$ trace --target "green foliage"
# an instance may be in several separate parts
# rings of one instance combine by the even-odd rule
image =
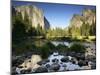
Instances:
[[[77,36],[81,35],[81,31],[80,28],[73,26],[71,30],[72,37],[73,36]]]
[[[90,32],[90,25],[87,23],[86,25],[84,22],[81,28],[81,34],[84,36],[89,36],[90,35],[89,30]]]
[[[90,36],[91,35],[92,36],[96,34],[96,27],[94,23],[94,25],[90,25],[87,23],[83,22],[82,26],[80,28],[72,26],[69,30],[70,34],[73,36]]]
[[[60,44],[56,47],[57,51],[59,51],[61,53],[66,53],[69,49],[67,46]]]
[[[92,22],[94,23],[90,26],[90,32],[89,30],[90,34],[91,35],[93,35],[91,36],[96,35],[96,23]]]
[[[12,40],[15,42],[19,40],[21,40],[26,37],[26,28],[24,22],[23,24],[21,13],[18,13],[18,16],[15,16],[14,20],[15,19],[13,23],[12,34]]]
[[[37,34],[36,33],[36,29],[34,27],[30,27],[30,28],[27,33],[28,36],[33,37],[31,36],[36,36]]]
[[[47,34],[48,39],[50,37],[62,37],[66,36],[66,33],[64,29],[58,28],[54,28],[56,29],[50,29],[48,30],[46,36]]]
[[[43,58],[47,58],[50,54],[51,53],[55,50],[55,47],[52,43],[48,42],[46,43],[41,47],[40,48],[40,52],[42,53],[40,53]]]
[[[70,50],[71,51],[77,52],[81,52],[84,53],[85,52],[85,48],[82,44],[76,43],[75,43],[71,45]]]
[[[40,54],[42,57],[43,58],[47,58],[48,57],[50,53],[50,48],[49,50],[48,46],[44,46],[40,48]]]
[[[46,45],[46,47],[47,45],[49,49],[55,49],[55,47],[51,42],[47,42]]]
[[[15,55],[19,55],[25,53],[34,51],[35,53],[36,46],[32,44],[26,43],[22,43],[22,42],[18,44],[14,44],[12,45],[13,53],[14,51]]]
[[[67,33],[68,31],[68,36],[72,36],[72,30],[71,32],[72,28],[70,27],[69,26]]]
[[[66,53],[68,51],[68,47],[64,45],[59,44],[58,46],[54,46],[51,42],[47,41],[49,42],[45,43],[41,48],[40,46],[38,50],[43,58],[47,58],[50,54],[50,53],[54,53],[52,52],[56,51],[63,53]]]

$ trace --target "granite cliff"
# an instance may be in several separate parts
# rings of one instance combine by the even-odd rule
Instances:
[[[77,27],[81,27],[83,23],[87,24],[88,23],[90,25],[94,25],[92,24],[96,22],[96,12],[94,10],[90,9],[84,9],[81,15],[77,14],[74,14],[71,20],[70,25],[73,26]]]
[[[74,14],[71,20],[70,21],[69,30],[71,35],[74,36],[78,36],[83,35],[81,36],[95,35],[96,33],[96,11],[92,9],[85,9],[79,14]]]
[[[47,29],[51,26],[50,25],[48,21],[44,15],[43,10],[33,5],[20,5],[22,6],[18,6],[12,7],[12,14],[14,15],[18,15],[16,14],[21,13],[23,20],[24,20],[27,14],[27,18],[31,26],[36,28],[38,25],[42,27],[42,29]]]

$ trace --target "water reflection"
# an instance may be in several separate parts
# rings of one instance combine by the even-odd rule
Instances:
[[[56,46],[60,45],[59,44],[67,46],[69,46],[70,43],[69,42],[57,41],[51,41],[52,44]]]

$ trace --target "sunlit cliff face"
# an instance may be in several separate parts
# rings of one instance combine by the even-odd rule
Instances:
[[[15,9],[16,12],[14,13],[18,14],[16,13],[21,13],[23,20],[24,20],[27,15],[27,17],[28,19],[30,24],[32,25],[30,26],[37,28],[39,26],[43,28],[41,29],[47,29],[51,26],[50,25],[47,19],[45,18],[43,10],[33,5],[23,5],[19,6],[13,7],[14,9],[12,11],[14,12],[14,10]]]
[[[85,21],[85,24],[87,24],[91,25],[96,22],[96,13],[92,10],[88,9],[84,9],[86,10],[83,10],[82,15],[75,14],[72,18],[70,24],[73,26],[80,28]]]

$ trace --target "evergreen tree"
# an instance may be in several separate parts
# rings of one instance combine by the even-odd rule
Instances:
[[[12,34],[12,38],[15,42],[16,38],[18,40],[22,39],[26,37],[26,29],[25,25],[22,20],[22,16],[21,13],[19,13],[15,16],[14,20],[15,19],[14,23],[13,24]]]

